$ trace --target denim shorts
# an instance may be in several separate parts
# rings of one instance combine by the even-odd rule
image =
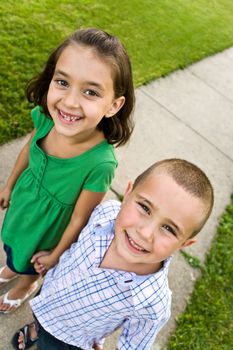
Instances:
[[[12,253],[12,249],[8,245],[4,244],[3,248],[4,248],[6,255],[7,259],[6,260],[6,265],[13,271],[18,274],[29,275],[38,275],[38,274],[35,270],[33,266],[30,267],[26,270],[22,272],[17,271],[14,266],[13,262]]]

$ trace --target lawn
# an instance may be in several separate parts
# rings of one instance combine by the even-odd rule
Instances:
[[[143,84],[177,69],[184,67],[204,57],[224,49],[233,45],[233,0],[173,0],[132,0],[128,1],[122,0],[115,1],[103,0],[39,0],[10,0],[6,1],[0,0],[0,14],[1,18],[0,27],[1,36],[0,55],[0,71],[2,83],[0,87],[0,144],[26,133],[32,128],[32,124],[29,112],[30,108],[24,96],[24,88],[27,81],[40,71],[47,58],[49,52],[69,33],[79,27],[93,26],[102,28],[120,37],[124,43],[132,59],[135,85]]]
[[[233,269],[233,256],[232,252],[233,240],[233,195],[231,202],[227,208],[221,219],[216,238],[212,244],[211,250],[206,260],[206,263],[201,278],[197,281],[191,298],[185,312],[178,320],[178,327],[176,332],[171,338],[167,350],[178,350],[182,349],[195,350],[231,350],[233,347],[233,285],[232,281]]]

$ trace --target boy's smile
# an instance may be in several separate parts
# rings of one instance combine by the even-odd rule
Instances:
[[[110,248],[117,266],[115,268],[131,271],[140,274],[146,274],[155,272],[160,268],[163,261],[178,249],[192,244],[196,240],[189,237],[199,226],[203,217],[204,206],[201,200],[193,196],[180,186],[169,176],[165,174],[150,174],[144,181],[140,183],[133,190],[131,184],[128,186],[121,209],[116,220],[115,233],[115,237]]]
[[[132,249],[132,252],[140,254],[148,251],[142,247],[135,242],[131,237],[126,230],[124,231],[125,235],[126,243],[128,246],[131,251]]]

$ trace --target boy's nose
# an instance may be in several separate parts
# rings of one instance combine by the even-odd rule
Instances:
[[[154,238],[155,233],[155,229],[154,225],[144,225],[146,226],[142,226],[137,230],[141,237],[148,242],[152,242]]]

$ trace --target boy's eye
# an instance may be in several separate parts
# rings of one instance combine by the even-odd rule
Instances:
[[[148,205],[147,207],[144,203],[138,202],[139,206],[149,215],[151,214],[150,209],[149,210]]]
[[[98,94],[93,90],[87,89],[89,90],[85,90],[84,93],[89,96],[98,96]]]
[[[164,228],[175,236],[176,236],[176,233],[174,229],[169,225],[163,225],[163,229]]]

